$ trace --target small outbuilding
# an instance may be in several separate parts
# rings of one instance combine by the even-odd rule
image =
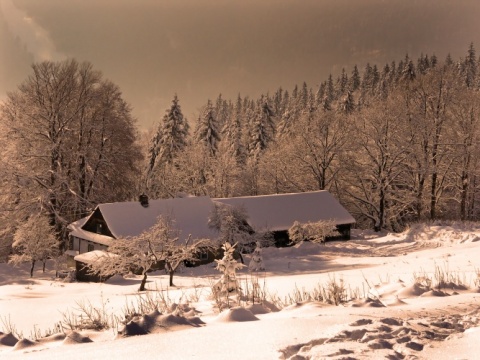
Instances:
[[[90,265],[98,261],[102,261],[105,257],[118,256],[116,255],[105,251],[97,250],[88,252],[77,255],[74,257],[76,274],[76,278],[78,281],[89,282],[103,282],[107,280],[110,276],[101,276],[98,274],[94,274],[90,272],[89,265]]]

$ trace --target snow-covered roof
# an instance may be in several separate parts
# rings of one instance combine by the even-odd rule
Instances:
[[[215,238],[218,234],[208,226],[208,220],[213,208],[213,202],[208,196],[153,200],[149,200],[149,207],[144,207],[138,202],[125,202],[101,204],[97,207],[103,215],[109,229],[115,238],[136,236],[154,225],[160,215],[167,216],[174,220],[174,225],[180,232],[180,239],[185,239],[190,235],[194,238]]]
[[[229,198],[218,198],[213,200],[233,206],[243,206],[249,215],[248,222],[255,230],[260,231],[266,230],[275,231],[286,230],[290,228],[295,221],[302,223],[315,222],[322,220],[331,220],[337,225],[355,223],[355,220],[341,204],[327,190],[301,193],[282,194]]]
[[[98,244],[109,246],[111,243],[112,239],[111,237],[95,233],[88,231],[82,229],[83,226],[90,217],[85,217],[72,223],[67,226],[67,228],[70,232],[70,235],[87,240],[94,242]]]
[[[89,252],[83,253],[75,256],[74,259],[76,261],[81,262],[85,264],[91,264],[105,257],[119,256],[105,251],[99,250],[95,250]]]

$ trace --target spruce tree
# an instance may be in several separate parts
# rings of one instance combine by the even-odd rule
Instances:
[[[224,297],[228,299],[228,293],[235,291],[239,288],[237,279],[236,275],[236,271],[246,266],[236,261],[234,257],[235,249],[235,245],[231,245],[230,243],[226,242],[222,247],[224,254],[223,258],[219,260],[215,260],[217,263],[216,269],[222,273],[222,277],[215,286],[219,296]]]
[[[189,125],[187,120],[183,116],[177,95],[175,94],[170,108],[166,110],[161,122],[158,127],[157,131],[153,136],[149,150],[149,172],[153,171],[155,166],[158,161],[170,163],[187,145],[187,138],[189,134]]]
[[[253,158],[258,160],[260,155],[267,147],[269,142],[273,139],[275,132],[275,127],[273,119],[273,111],[266,100],[262,98],[257,105],[251,128],[251,136],[249,148],[250,154]]]
[[[476,54],[475,49],[473,43],[471,43],[468,50],[467,55],[464,62],[463,70],[463,74],[465,79],[465,83],[468,88],[472,88],[476,85],[477,65]]]
[[[355,63],[354,68],[352,71],[352,74],[350,78],[351,87],[352,91],[353,91],[357,90],[360,86],[361,81],[360,76],[357,65]]]
[[[207,104],[204,110],[202,115],[199,117],[196,130],[195,131],[195,137],[196,141],[203,144],[207,150],[207,153],[211,156],[215,156],[218,149],[218,142],[220,141],[220,137],[217,124],[217,121],[214,114],[214,109],[210,100],[208,100]]]
[[[352,113],[354,111],[355,105],[353,95],[352,93],[349,89],[339,103],[339,111],[342,113],[347,115]]]
[[[222,130],[222,143],[224,143],[227,148],[230,155],[234,156],[237,162],[243,162],[244,158],[244,148],[242,142],[242,100],[239,94],[234,109],[231,115],[227,120]]]

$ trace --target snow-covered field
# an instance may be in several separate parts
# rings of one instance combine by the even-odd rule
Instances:
[[[55,279],[51,268],[44,274],[38,269],[33,278],[29,278],[28,267],[14,268],[6,264],[0,264],[0,332],[0,358],[93,359],[97,358],[244,359],[365,359],[378,358],[399,359],[408,358],[431,359],[477,359],[480,352],[480,295],[479,291],[480,255],[480,224],[444,226],[416,226],[405,234],[378,234],[357,230],[349,242],[330,242],[324,245],[305,243],[295,247],[262,249],[266,272],[258,273],[258,285],[276,300],[277,309],[270,301],[263,306],[242,301],[241,305],[219,313],[211,296],[211,284],[221,277],[212,265],[191,269],[186,267],[174,279],[176,287],[168,288],[168,276],[160,271],[149,276],[150,298],[161,296],[169,303],[183,303],[183,311],[172,314],[151,313],[133,321],[123,333],[144,330],[149,334],[138,336],[121,336],[116,330],[65,332],[43,337],[47,333],[53,332],[58,323],[82,305],[100,308],[112,318],[122,315],[122,310],[138,301],[139,278],[120,279],[116,277],[104,284],[88,283],[68,283]],[[337,306],[318,301],[304,301],[306,294],[315,295],[322,289],[327,292],[334,285],[343,286],[350,301]],[[244,290],[255,279],[246,268],[238,273]],[[19,339],[5,332],[13,327]]]

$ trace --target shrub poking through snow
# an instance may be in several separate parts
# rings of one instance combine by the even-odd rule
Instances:
[[[252,254],[251,260],[249,264],[249,271],[264,271],[265,267],[263,261],[262,251],[261,244],[257,241],[256,246],[256,247],[253,253]]]

